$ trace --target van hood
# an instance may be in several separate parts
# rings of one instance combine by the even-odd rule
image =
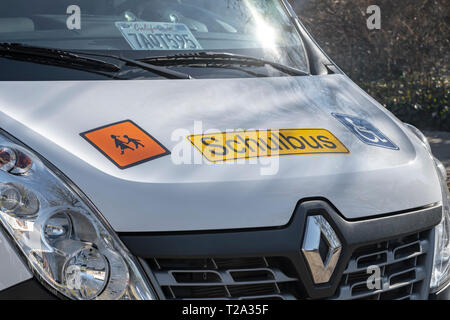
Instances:
[[[199,80],[4,82],[0,85],[0,127],[34,149],[65,173],[90,199],[117,232],[151,232],[234,229],[282,226],[289,223],[297,203],[303,199],[326,198],[347,220],[360,219],[412,209],[439,202],[441,196],[435,168],[428,153],[397,119],[343,75],[241,79]],[[269,162],[255,161],[228,165],[206,162],[188,140],[186,136],[200,126],[204,130],[223,132],[228,130],[304,128],[321,128],[329,131],[349,150],[349,154],[309,154],[277,158],[278,168],[275,174],[264,174],[264,167],[270,166]],[[132,120],[173,153],[126,169],[120,169],[83,138],[80,133],[127,119]],[[399,148],[393,149],[367,144],[335,117],[333,113],[349,115],[367,120]],[[181,164],[175,157],[180,154],[180,149],[190,153],[193,164]]]

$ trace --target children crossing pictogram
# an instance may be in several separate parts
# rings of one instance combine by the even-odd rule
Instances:
[[[130,138],[129,139],[128,135],[126,135],[122,136],[128,140],[127,144],[133,143],[134,144],[136,149],[139,149],[139,146],[145,147],[144,144],[143,145],[140,141],[142,140]]]
[[[124,169],[155,159],[170,154],[170,151],[168,150],[154,138],[130,120],[124,121],[105,126],[82,133],[81,136],[85,139],[118,167]]]
[[[111,138],[114,139],[115,144],[116,148],[120,148],[121,150],[121,154],[123,155],[125,150],[127,149],[134,150],[134,149],[128,146],[125,142],[120,140],[119,137],[121,136],[111,135]]]

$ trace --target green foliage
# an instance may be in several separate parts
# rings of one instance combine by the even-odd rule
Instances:
[[[358,83],[361,87],[403,121],[414,125],[423,129],[450,131],[449,85],[450,77],[437,77],[421,78],[419,74],[418,76],[400,77],[394,80],[382,81],[384,80]]]
[[[290,0],[302,21],[329,56],[356,82],[401,119],[411,123],[422,129],[450,130],[449,101],[449,75],[448,71],[450,22],[448,0],[405,0],[399,1],[383,0],[300,0]],[[369,30],[366,25],[367,17],[366,8],[374,3],[381,8],[381,30]]]

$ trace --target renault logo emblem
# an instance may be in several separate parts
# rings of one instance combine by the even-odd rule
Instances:
[[[307,219],[306,230],[302,247],[302,251],[307,261],[315,284],[321,284],[329,282],[338,262],[342,247],[340,240],[331,226],[323,216],[317,215],[319,216],[309,216]]]

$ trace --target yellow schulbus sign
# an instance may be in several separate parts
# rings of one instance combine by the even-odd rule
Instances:
[[[188,140],[196,147],[209,162],[220,162],[243,159],[273,156],[289,156],[311,154],[346,154],[350,153],[346,146],[341,142],[329,131],[325,129],[281,129],[277,130],[256,130],[209,133],[187,136]]]

